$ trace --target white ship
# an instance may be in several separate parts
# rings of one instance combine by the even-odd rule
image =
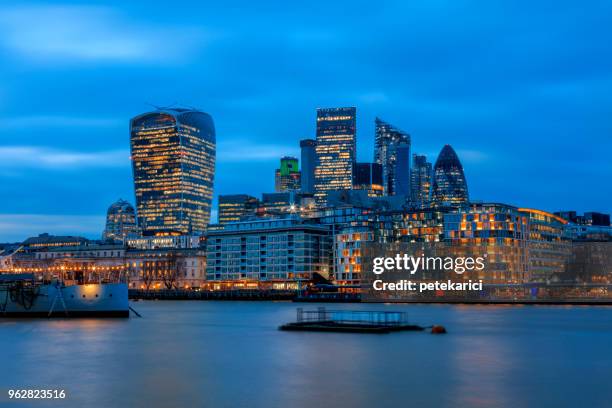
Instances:
[[[33,274],[0,274],[0,317],[129,317],[128,288],[127,283],[120,282],[108,283],[104,282],[79,284],[75,282],[67,283],[61,280],[45,281]]]

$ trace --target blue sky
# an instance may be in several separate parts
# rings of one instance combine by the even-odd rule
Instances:
[[[279,156],[298,153],[298,140],[314,136],[316,107],[357,106],[358,110],[358,159],[372,160],[374,117],[378,116],[412,134],[413,151],[427,154],[432,162],[445,142],[454,146],[463,162],[472,198],[551,210],[612,211],[612,56],[610,52],[612,7],[610,2],[534,2],[498,1],[296,2],[287,8],[287,2],[160,2],[148,1],[0,3],[0,204],[0,241],[18,240],[42,232],[79,234],[95,238],[102,232],[106,207],[120,197],[134,201],[129,158],[128,119],[157,105],[184,104],[200,108],[213,116],[217,128],[218,160],[215,194],[272,192],[274,172]]]

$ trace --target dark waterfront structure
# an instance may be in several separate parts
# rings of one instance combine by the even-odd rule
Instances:
[[[218,220],[219,224],[223,224],[240,221],[241,218],[248,216],[254,216],[259,205],[259,200],[255,197],[244,194],[236,194],[234,195],[220,195],[218,199]]]
[[[145,235],[166,235],[204,232],[210,220],[215,165],[216,147],[215,129],[211,115],[194,109],[169,108],[146,113],[133,118],[130,123],[131,135],[131,152],[136,198],[138,224]]]
[[[610,226],[610,214],[601,213],[597,212],[585,212],[584,215],[579,215],[574,211],[561,211],[559,212],[555,212],[554,214],[561,217],[569,222],[579,225],[596,226]]]
[[[382,166],[384,185],[384,195],[408,195],[410,188],[410,146],[411,140],[409,134],[378,118],[375,118],[375,144],[374,161]]]
[[[441,151],[435,164],[433,172],[433,183],[430,197],[432,204],[437,206],[444,205],[450,205],[454,206],[464,204],[469,202],[468,189],[466,180],[463,169],[458,157],[453,148],[449,145],[445,145]]]
[[[353,170],[354,177],[353,188],[356,190],[365,190],[368,192],[368,196],[372,197],[383,196],[383,187],[382,166],[377,163],[355,163],[354,172]]]
[[[315,171],[315,199],[319,205],[326,205],[328,191],[341,190],[351,190],[353,185],[353,167],[356,156],[356,107],[344,107],[342,108],[333,108],[317,109],[317,116],[316,133],[317,141],[316,145],[317,165]]]
[[[293,157],[286,156],[281,158],[280,163],[280,168],[275,170],[275,192],[299,191],[301,187],[301,180],[299,168],[298,159]]]
[[[103,240],[116,241],[124,242],[129,236],[137,235],[138,231],[136,220],[136,214],[132,205],[123,199],[120,199],[111,205],[107,210],[106,225],[103,235]]]
[[[423,208],[427,206],[429,201],[429,195],[431,187],[432,171],[432,164],[428,162],[425,155],[420,155],[414,154],[411,175],[411,199],[415,206],[419,208]]]
[[[314,193],[315,177],[315,171],[317,162],[316,149],[316,141],[312,139],[305,139],[300,141],[301,155],[301,189],[302,193],[307,193],[311,194]]]

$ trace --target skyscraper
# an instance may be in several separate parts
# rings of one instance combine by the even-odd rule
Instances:
[[[275,170],[275,188],[276,192],[299,191],[301,187],[301,181],[299,167],[297,158],[285,156],[280,159],[280,168]]]
[[[413,204],[419,208],[423,208],[428,205],[430,189],[431,187],[432,165],[429,161],[428,163],[425,155],[421,155],[413,154],[413,161],[411,173],[411,195]]]
[[[433,183],[431,191],[431,203],[436,206],[445,205],[460,205],[469,202],[468,189],[464,173],[463,168],[455,151],[450,145],[445,145],[441,151],[436,161],[433,172]]]
[[[300,141],[301,155],[301,189],[302,193],[314,193],[315,170],[317,158],[316,153],[316,141],[312,139],[305,139]]]
[[[410,143],[402,141],[396,144],[395,149],[395,159],[392,166],[392,195],[397,196],[403,196],[408,200],[410,197],[410,192],[411,188],[410,183],[411,179],[410,174],[410,168],[411,166],[410,161],[411,157],[410,152]]]
[[[106,219],[106,226],[103,235],[103,240],[124,242],[127,237],[136,235],[138,231],[136,220],[136,214],[133,206],[123,199],[120,199],[108,208]]]
[[[410,147],[411,139],[409,134],[378,118],[375,118],[375,146],[374,161],[382,165],[384,190],[385,195],[408,195],[410,188]],[[398,150],[401,146],[402,153],[402,161],[397,164]],[[407,152],[408,160],[405,160]]]
[[[198,110],[177,108],[163,108],[155,111],[136,116],[131,121],[131,155],[136,197],[138,223],[144,235],[175,235],[191,233],[195,234],[204,232],[210,220],[211,204],[213,189],[216,149],[215,129],[211,116]]]
[[[372,197],[383,196],[382,173],[382,166],[377,163],[355,163],[354,172],[354,183],[353,188],[356,190],[365,190],[368,192],[368,196]]]
[[[317,109],[316,146],[317,165],[315,171],[315,180],[314,193],[318,205],[326,205],[328,191],[341,190],[351,190],[353,183],[353,167],[356,156],[356,107],[344,107],[342,108],[333,108]]]
[[[255,215],[260,201],[255,197],[245,194],[236,194],[234,195],[219,195],[218,200],[218,220],[219,224],[227,224],[225,223],[240,221],[241,218]]]

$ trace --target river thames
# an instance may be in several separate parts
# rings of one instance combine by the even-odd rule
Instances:
[[[579,306],[494,306],[346,304],[325,306],[332,309],[395,310],[408,312],[412,322],[422,325],[441,324],[448,328],[449,334],[436,336],[423,332],[400,332],[382,335],[277,331],[278,325],[295,320],[296,307],[313,309],[320,305],[282,302],[142,301],[132,304],[143,317],[120,320],[0,320],[2,362],[0,406],[15,407],[127,407],[421,407],[611,407],[612,401],[612,308]],[[67,395],[65,400],[8,401],[7,389],[64,389]]]

